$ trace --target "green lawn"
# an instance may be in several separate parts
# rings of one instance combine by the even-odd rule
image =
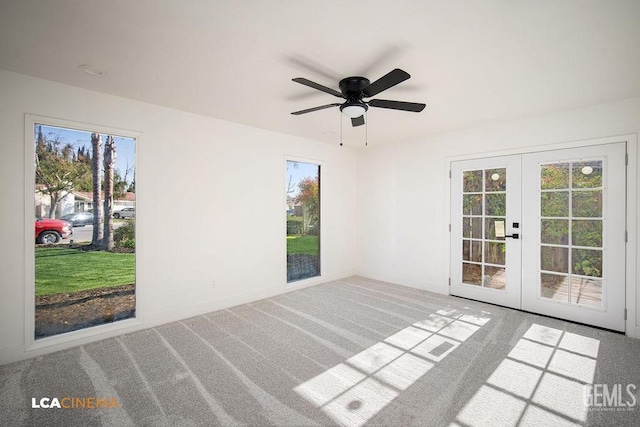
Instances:
[[[319,247],[318,242],[318,236],[296,235],[287,236],[287,254],[297,254],[318,255],[318,251]]]
[[[36,247],[35,254],[36,296],[63,293],[67,293],[85,290],[131,284],[135,282],[135,253],[115,253],[99,251],[86,251],[53,246],[51,247]]]

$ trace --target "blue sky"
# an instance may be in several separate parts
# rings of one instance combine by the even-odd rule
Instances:
[[[292,177],[293,187],[293,191],[289,196],[295,197],[298,192],[298,188],[297,183],[298,183],[305,178],[309,177],[314,178],[318,175],[318,165],[309,163],[301,162],[287,161],[287,183],[290,176]]]
[[[135,139],[126,137],[114,136],[116,147],[116,162],[115,167],[119,172],[123,179],[128,166],[132,170],[127,177],[127,182],[130,184],[134,177],[135,167]],[[71,143],[75,150],[84,145],[90,154],[92,150],[91,143],[91,133],[84,131],[45,125],[42,125],[42,132],[46,139],[54,135],[58,135],[63,144]],[[102,134],[103,150],[107,135]],[[37,124],[34,136],[37,137]]]

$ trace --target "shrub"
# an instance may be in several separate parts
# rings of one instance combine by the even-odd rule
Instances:
[[[287,235],[293,235],[302,234],[303,228],[303,219],[302,217],[292,216],[288,216],[287,219]]]
[[[123,225],[114,231],[114,243],[115,247],[122,248],[128,248],[135,249],[135,220],[131,219]]]

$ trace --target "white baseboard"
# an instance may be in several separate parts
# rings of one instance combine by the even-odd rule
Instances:
[[[36,341],[35,345],[28,349],[24,344],[0,349],[0,365],[14,362],[54,352],[145,329],[176,321],[185,319],[287,293],[293,291],[355,275],[355,271],[346,271],[341,273],[303,280],[285,285],[272,286],[219,299],[201,302],[193,305],[185,306],[153,313],[145,312],[144,317],[124,320],[110,324],[102,325]]]
[[[386,274],[374,271],[366,270],[358,271],[358,276],[366,277],[372,279],[400,285],[436,293],[445,295],[449,294],[447,285],[438,285],[431,283],[427,283],[422,279],[396,274]]]

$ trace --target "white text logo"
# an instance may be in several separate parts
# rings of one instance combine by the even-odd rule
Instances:
[[[583,388],[584,405],[590,408],[590,410],[609,411],[631,410],[636,405],[637,401],[635,393],[636,388],[636,384],[629,384],[625,387],[621,384],[615,384],[611,385],[605,384],[586,384]]]

